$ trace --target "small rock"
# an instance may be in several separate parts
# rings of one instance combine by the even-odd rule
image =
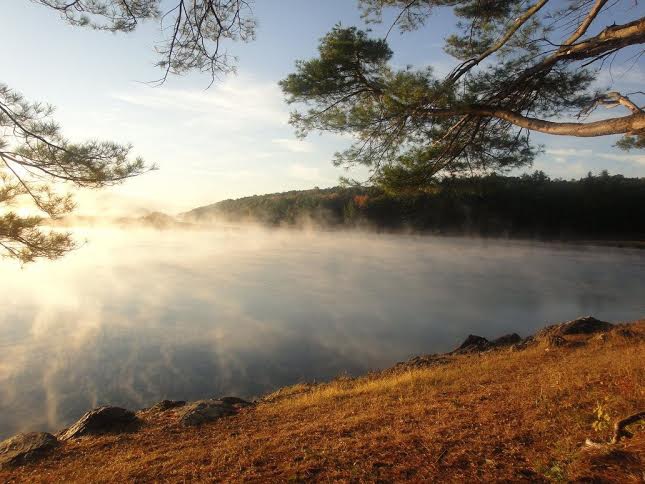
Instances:
[[[497,347],[502,346],[508,346],[520,343],[523,339],[516,333],[512,333],[500,337],[496,339],[491,342],[492,345]]]
[[[179,420],[182,425],[187,426],[197,426],[207,422],[213,421],[223,417],[230,416],[236,414],[241,407],[252,405],[251,403],[235,397],[225,397],[220,399],[214,399],[195,401],[185,406]]]
[[[457,349],[452,352],[456,354],[478,352],[484,351],[491,348],[491,344],[486,338],[479,336],[470,334],[466,339]]]
[[[133,412],[119,407],[107,406],[103,406],[90,411],[85,414],[74,424],[60,436],[60,440],[67,440],[87,435],[96,435],[108,433],[118,433],[133,430],[139,422],[136,416]]]
[[[40,432],[32,432],[30,433],[21,433],[1,442],[0,443],[0,468],[23,465],[41,458],[58,445],[58,440],[52,434]]]
[[[614,326],[610,323],[598,320],[590,316],[588,316],[549,326],[538,332],[535,336],[536,341],[545,341],[550,347],[565,346],[582,346],[584,342],[575,340],[567,339],[566,336],[577,335],[590,335],[596,333],[608,332]]]
[[[611,323],[599,320],[590,316],[587,316],[563,323],[560,323],[558,331],[561,335],[588,334],[607,331],[613,327]]]
[[[521,342],[522,338],[516,333],[512,333],[500,337],[494,340],[490,341],[483,337],[471,334],[466,339],[457,349],[452,352],[452,354],[460,354],[482,352],[487,351],[494,348],[515,345]]]

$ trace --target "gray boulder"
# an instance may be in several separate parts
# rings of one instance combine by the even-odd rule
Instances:
[[[491,343],[485,338],[480,336],[470,334],[459,347],[452,352],[454,354],[459,354],[479,352],[486,351],[492,347]]]
[[[483,337],[470,334],[459,347],[452,352],[452,354],[456,354],[477,353],[486,351],[497,348],[515,345],[521,342],[522,338],[516,333],[511,333],[490,341]]]
[[[520,343],[523,339],[516,333],[512,333],[500,337],[492,341],[491,344],[496,347],[505,346],[509,346]]]
[[[613,325],[611,323],[599,320],[590,316],[586,316],[569,321],[558,325],[558,332],[562,335],[587,334],[591,334],[599,332],[605,332],[611,329]]]
[[[108,433],[120,433],[135,430],[139,424],[139,420],[133,412],[119,407],[107,406],[102,406],[86,413],[74,424],[60,435],[60,440],[67,440],[88,435],[98,435]]]
[[[42,457],[57,446],[59,442],[52,434],[40,432],[32,432],[30,433],[21,433],[1,442],[0,443],[0,468],[13,467],[23,465],[34,461]]]
[[[552,346],[564,346],[570,342],[563,337],[574,335],[590,335],[596,333],[602,333],[610,331],[614,327],[611,323],[599,320],[590,316],[586,316],[565,322],[548,326],[541,330],[535,335],[535,339],[539,341],[546,341]]]
[[[185,426],[196,426],[238,413],[240,409],[252,405],[251,403],[236,397],[224,397],[219,399],[213,399],[201,400],[189,403],[181,411],[179,423]]]

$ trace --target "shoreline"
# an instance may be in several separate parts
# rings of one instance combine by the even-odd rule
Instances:
[[[34,433],[29,441],[14,441],[14,446],[29,448],[27,453],[14,450],[13,460],[7,461],[6,441],[0,445],[0,463],[5,462],[0,467],[0,480],[15,473],[19,481],[29,472],[31,477],[44,464],[50,473],[56,471],[62,463],[74,469],[78,456],[75,451],[86,446],[93,448],[106,440],[115,443],[108,448],[135,442],[152,432],[157,432],[156,438],[164,439],[178,432],[188,438],[210,438],[209,429],[220,427],[232,429],[231,439],[236,435],[235,425],[250,425],[260,434],[272,431],[256,421],[270,413],[277,428],[295,425],[287,419],[279,417],[281,409],[289,411],[293,408],[307,408],[325,418],[335,418],[343,407],[327,407],[328,399],[350,402],[341,396],[356,389],[361,390],[351,398],[359,400],[364,392],[378,390],[381,399],[401,398],[396,391],[388,389],[407,384],[417,378],[436,378],[444,373],[463,379],[462,373],[477,375],[478,367],[491,363],[491,378],[495,378],[495,365],[503,367],[507,360],[516,360],[520,365],[525,358],[546,358],[543,364],[548,364],[550,360],[579,352],[586,358],[594,358],[591,348],[607,349],[627,344],[645,348],[645,319],[629,324],[613,324],[586,317],[567,322],[549,326],[526,338],[511,333],[492,341],[470,334],[459,347],[448,353],[417,356],[387,369],[354,378],[345,377],[318,384],[299,384],[282,388],[251,403],[234,397],[224,397],[191,402],[163,401],[151,407],[134,412],[116,407],[101,407],[87,413],[73,425],[54,434]],[[644,404],[645,388],[641,385],[634,388],[636,401]],[[455,384],[449,378],[437,388],[441,395]],[[295,428],[315,426],[321,422],[304,419]],[[463,388],[459,394],[469,400],[475,390]],[[401,412],[412,412],[415,408],[405,405]],[[419,396],[425,398],[431,397],[422,391]],[[634,411],[645,409],[632,404]],[[181,454],[172,454],[174,458],[183,458]],[[539,469],[532,468],[531,472],[538,473]],[[142,448],[142,459],[147,450]]]

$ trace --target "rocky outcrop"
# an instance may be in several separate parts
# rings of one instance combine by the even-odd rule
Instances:
[[[40,432],[33,432],[29,433],[21,433],[1,442],[0,443],[0,468],[23,465],[34,461],[44,456],[57,446],[59,442],[52,434]]]
[[[516,333],[511,333],[492,340],[487,339],[481,336],[471,334],[453,351],[443,354],[431,354],[414,357],[407,361],[398,363],[390,369],[385,371],[398,371],[405,369],[435,366],[448,363],[453,356],[459,355],[480,353],[506,347],[515,350],[521,350],[544,341],[549,348],[565,346],[576,346],[583,343],[573,340],[567,339],[568,336],[581,335],[590,335],[596,333],[606,333],[617,327],[610,323],[588,316],[561,323],[552,325],[538,332],[535,336],[530,336],[523,339]]]
[[[395,372],[412,368],[423,368],[447,364],[452,361],[454,356],[459,355],[484,352],[503,347],[516,347],[525,341],[517,333],[512,333],[500,337],[491,341],[483,337],[475,335],[469,335],[460,346],[451,352],[443,354],[430,354],[413,357],[407,361],[398,363],[393,367],[382,372]]]
[[[520,343],[522,339],[518,334],[513,333],[505,335],[494,340],[490,341],[483,337],[475,335],[469,335],[463,343],[456,349],[451,352],[451,354],[462,354],[482,352],[501,347],[509,346]]]
[[[559,336],[561,337],[571,335],[586,335],[603,332],[607,332],[614,327],[611,323],[599,320],[590,316],[586,316],[569,321],[549,326],[543,329],[535,335],[538,339],[550,336]]]
[[[179,421],[181,425],[188,426],[196,426],[238,413],[241,409],[252,405],[253,404],[237,397],[224,397],[219,399],[199,400],[186,405],[182,410]]]
[[[589,316],[562,323],[559,328],[559,332],[563,335],[586,334],[590,334],[609,331],[613,326],[611,323],[599,320],[590,316]]]
[[[548,326],[538,332],[532,339],[536,342],[540,342],[546,345],[548,350],[560,347],[574,347],[586,344],[575,336],[589,336],[597,333],[600,336],[605,335],[616,327],[610,323],[599,320],[590,316],[586,316],[569,321]]]
[[[516,333],[509,333],[511,334],[504,335],[496,339],[491,342],[494,347],[498,347],[509,346],[517,344],[522,342],[522,338]]]
[[[485,351],[491,347],[491,343],[487,339],[483,337],[470,334],[459,347],[455,349],[452,353],[457,354],[477,352]]]
[[[109,433],[120,433],[135,430],[139,424],[139,420],[133,412],[119,407],[107,406],[103,406],[90,411],[85,414],[72,426],[61,433],[60,440],[67,440],[89,435],[97,435]]]
[[[609,331],[614,327],[611,323],[599,320],[590,316],[586,316],[562,323],[552,325],[547,327],[540,331],[534,336],[523,339],[516,333],[508,334],[491,341],[476,335],[469,335],[466,339],[457,349],[453,350],[450,354],[459,354],[478,353],[501,347],[512,347],[515,349],[522,349],[539,341],[545,341],[549,347],[570,346],[575,346],[579,342],[567,340],[566,336],[581,335],[588,335],[596,333],[603,333]]]

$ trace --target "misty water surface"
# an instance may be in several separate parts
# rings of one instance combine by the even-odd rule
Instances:
[[[252,398],[283,385],[382,368],[416,354],[451,350],[470,333],[491,337],[514,331],[526,335],[545,324],[589,314],[614,321],[645,317],[645,250],[580,247],[539,243],[328,232],[269,231],[229,228],[210,231],[174,231],[95,229],[82,233],[90,242],[62,261],[36,263],[21,269],[13,262],[0,261],[3,310],[0,316],[0,438],[20,430],[58,430],[90,408],[108,403],[136,409],[163,399],[192,399],[229,394]]]

